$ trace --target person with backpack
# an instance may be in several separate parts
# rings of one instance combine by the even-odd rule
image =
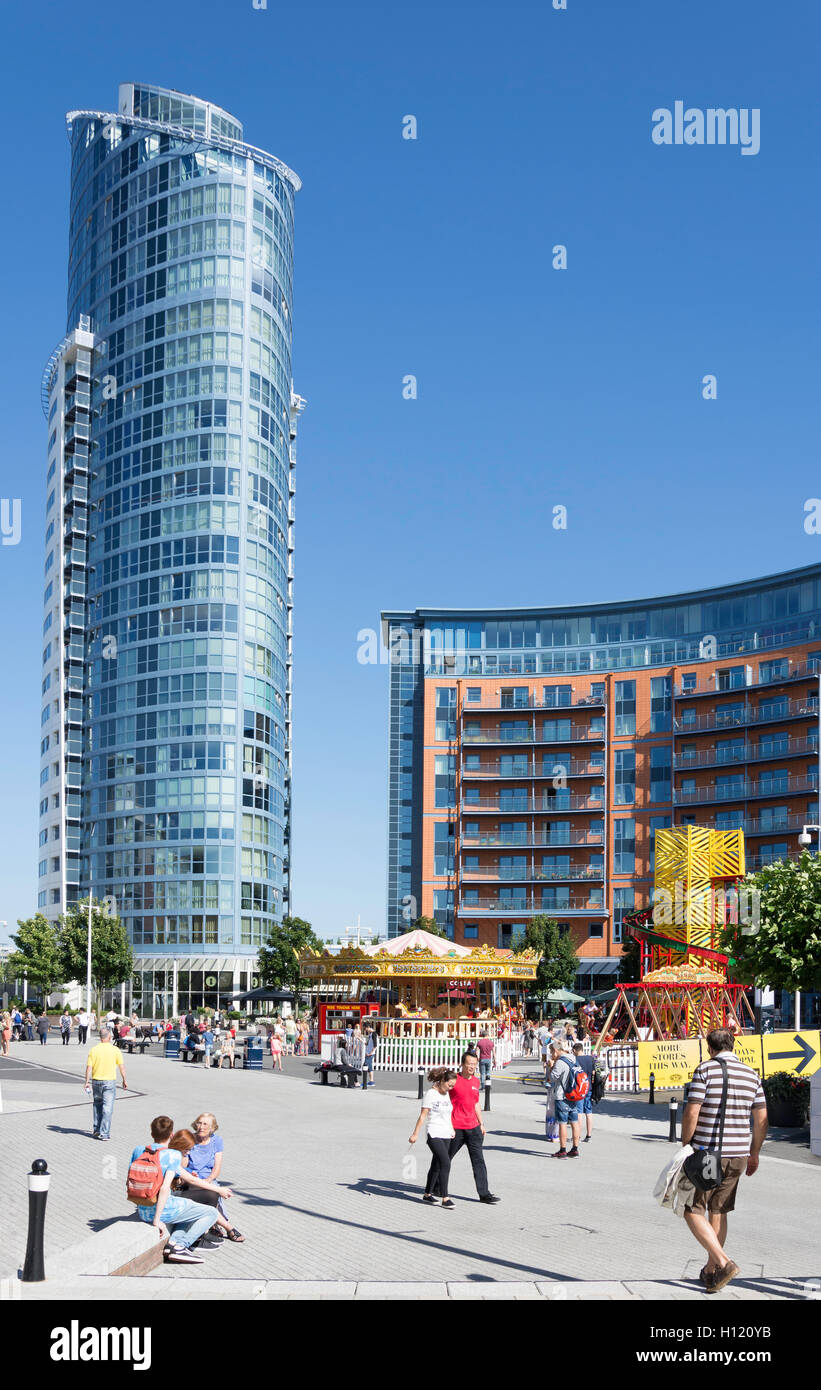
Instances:
[[[581,1098],[578,1103],[579,1116],[585,1116],[586,1135],[583,1142],[590,1142],[592,1138],[593,1126],[593,1109],[596,1060],[592,1054],[585,1054],[583,1044],[577,1042],[573,1047],[573,1051],[577,1065],[586,1075],[588,1082],[588,1089],[586,1095]]]
[[[550,1048],[549,1074],[559,1131],[559,1147],[551,1156],[556,1158],[579,1157],[579,1124],[578,1101],[589,1092],[589,1082],[587,1076],[578,1066],[576,1059],[563,1053],[559,1044],[553,1043]],[[567,1124],[571,1126],[572,1146],[570,1150],[566,1150]]]
[[[171,1263],[201,1264],[204,1258],[190,1248],[204,1236],[215,1220],[211,1205],[203,1206],[171,1192],[173,1180],[182,1176],[181,1153],[168,1148],[168,1142],[175,1129],[171,1117],[161,1115],[153,1119],[150,1126],[151,1142],[147,1145],[137,1145],[132,1152],[127,1175],[126,1198],[135,1205],[140,1219],[156,1227],[161,1238],[169,1237],[164,1252],[164,1261]],[[230,1188],[219,1188],[216,1184],[198,1183],[226,1197],[232,1196]]]

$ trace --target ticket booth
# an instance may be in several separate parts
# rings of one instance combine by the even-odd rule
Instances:
[[[319,1004],[319,1036],[318,1043],[320,1055],[325,1059],[329,1060],[337,1037],[349,1026],[354,1027],[357,1023],[362,1024],[364,1019],[370,1015],[379,1015],[379,1004],[375,1002],[346,1000],[341,1002]]]

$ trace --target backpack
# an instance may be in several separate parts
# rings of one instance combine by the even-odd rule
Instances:
[[[150,1206],[155,1204],[164,1180],[164,1175],[160,1158],[161,1151],[148,1148],[130,1163],[127,1175],[126,1192],[127,1200],[141,1206]]]
[[[586,1098],[590,1089],[590,1081],[588,1075],[576,1064],[567,1059],[570,1070],[570,1076],[565,1087],[565,1099],[572,1104]]]

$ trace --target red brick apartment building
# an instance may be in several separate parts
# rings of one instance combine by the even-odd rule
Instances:
[[[578,986],[585,989],[605,988],[617,971],[625,912],[651,903],[655,830],[689,823],[745,830],[748,869],[796,853],[803,824],[819,822],[818,776],[819,675],[821,671],[821,565],[766,579],[702,592],[598,607],[470,612],[435,610],[382,614],[391,667],[388,934],[399,934],[419,915],[434,916],[458,942],[508,946],[533,914],[547,912],[569,933],[579,958]]]

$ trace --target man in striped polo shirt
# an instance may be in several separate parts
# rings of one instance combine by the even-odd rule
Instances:
[[[707,1293],[717,1293],[740,1272],[738,1266],[726,1256],[727,1213],[734,1210],[736,1189],[742,1172],[751,1177],[758,1169],[760,1151],[767,1132],[766,1100],[758,1073],[735,1057],[733,1034],[723,1027],[706,1034],[710,1058],[695,1070],[689,1089],[682,1124],[681,1139],[695,1148],[718,1148],[719,1116],[723,1082],[723,1070],[719,1060],[726,1063],[728,1085],[723,1138],[721,1146],[722,1181],[711,1191],[697,1193],[693,1206],[684,1213],[687,1224],[695,1237],[708,1253],[708,1261],[699,1274]]]

